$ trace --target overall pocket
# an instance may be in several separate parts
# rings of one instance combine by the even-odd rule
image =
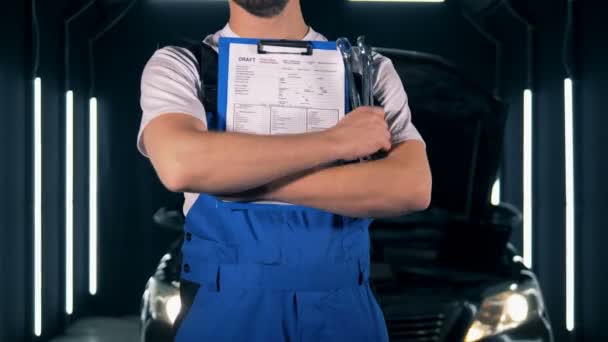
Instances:
[[[365,288],[367,284],[345,288],[332,292],[320,299],[317,308],[325,323],[320,334],[321,342],[330,341],[372,342],[388,341],[384,338],[385,334],[385,329],[384,320],[377,317],[376,312],[369,307],[369,302],[366,296]]]
[[[239,328],[233,324],[244,318],[242,316],[245,311],[238,307],[240,303],[245,303],[244,297],[247,290],[233,289],[218,292],[206,290],[201,284],[195,295],[190,308],[183,310],[183,319],[178,323],[176,319],[176,337],[175,342],[190,342],[222,340],[226,340],[236,333],[234,330]]]

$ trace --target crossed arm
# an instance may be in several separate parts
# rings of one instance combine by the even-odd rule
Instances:
[[[394,216],[427,208],[430,201],[431,177],[424,146],[421,142],[412,140],[391,147],[386,124],[377,109],[363,108],[350,114],[335,127],[323,132],[281,136],[262,136],[233,133],[220,133],[208,132],[200,121],[190,116],[177,113],[163,115],[151,121],[144,130],[143,141],[155,169],[164,185],[171,191],[182,192],[208,193],[238,200],[274,200],[303,205],[354,217],[373,217]],[[388,156],[381,160],[337,166],[326,166],[338,160],[350,159],[371,154],[380,149],[388,150]]]
[[[313,207],[344,215],[356,217],[376,217],[395,216],[415,211],[426,209],[430,203],[431,180],[426,159],[425,148],[421,142],[412,140],[400,144],[393,148],[385,159],[370,162],[350,164],[342,166],[331,167],[309,172],[299,176],[276,182],[269,187],[268,191],[261,193],[261,199],[276,200]]]

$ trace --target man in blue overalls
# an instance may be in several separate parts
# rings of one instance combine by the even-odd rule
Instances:
[[[391,61],[380,55],[375,56],[374,94],[380,107],[361,107],[351,112],[334,127],[321,132],[278,136],[266,136],[212,131],[206,111],[198,96],[202,87],[196,58],[187,48],[168,47],[158,50],[146,65],[141,83],[143,116],[138,141],[139,150],[150,159],[160,179],[169,190],[184,193],[186,218],[181,285],[182,310],[176,322],[176,341],[388,341],[383,315],[369,286],[369,225],[372,217],[394,216],[426,208],[430,200],[431,180],[424,143],[413,124],[405,91]],[[307,25],[302,16],[299,0],[232,0],[230,4],[230,22],[221,31],[207,37],[203,43],[216,50],[219,37],[245,37],[275,39],[326,40]],[[387,151],[387,157],[381,160],[343,165],[335,164],[340,160],[353,160],[370,155],[379,150]],[[294,205],[272,204],[273,200]]]

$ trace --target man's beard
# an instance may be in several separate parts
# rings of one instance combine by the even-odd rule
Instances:
[[[289,0],[234,0],[234,2],[251,14],[258,17],[268,18],[276,16],[282,12],[286,6]]]

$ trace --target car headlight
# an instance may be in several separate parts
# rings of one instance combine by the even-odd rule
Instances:
[[[181,303],[179,293],[179,284],[177,283],[168,284],[153,277],[150,280],[148,286],[150,307],[149,308],[152,318],[156,320],[162,320],[172,325],[177,317],[181,309]]]
[[[473,342],[478,341],[484,338],[496,335],[510,329],[516,328],[532,318],[540,315],[544,309],[542,298],[537,286],[533,284],[523,287],[512,284],[509,290],[488,297],[483,300],[482,304],[476,315],[475,320],[470,327],[464,340],[466,342]]]
[[[171,323],[173,324],[179,313],[181,309],[181,303],[179,294],[174,296],[170,297],[165,303],[165,312]]]

